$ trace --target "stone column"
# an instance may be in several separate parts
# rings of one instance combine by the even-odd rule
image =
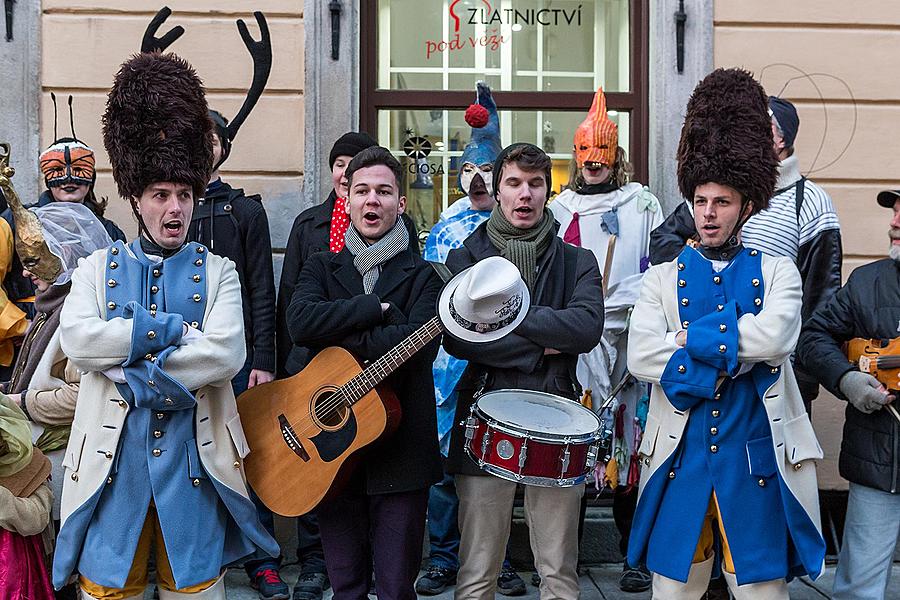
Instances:
[[[41,34],[40,19],[41,13],[40,2],[27,1],[13,3],[13,41],[7,42],[5,36],[5,19],[0,15],[0,74],[0,141],[11,143],[11,164],[17,170],[13,183],[24,204],[36,203],[39,194],[43,189],[38,166],[38,158],[40,151],[40,52]]]
[[[660,200],[666,213],[670,213],[683,199],[678,189],[676,174],[676,153],[687,102],[695,86],[713,67],[713,0],[684,0],[686,15],[684,48],[684,71],[678,74],[677,64],[675,11],[679,8],[677,0],[651,3],[650,25],[649,158],[649,185]]]

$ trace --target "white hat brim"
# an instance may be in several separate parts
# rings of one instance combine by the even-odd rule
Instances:
[[[530,307],[530,294],[527,286],[522,286],[523,299],[519,313],[513,321],[505,326],[493,331],[481,333],[468,330],[458,324],[450,313],[450,299],[465,275],[473,265],[459,273],[446,283],[440,294],[438,301],[437,314],[445,332],[460,340],[475,343],[484,343],[499,340],[514,330],[524,319]]]

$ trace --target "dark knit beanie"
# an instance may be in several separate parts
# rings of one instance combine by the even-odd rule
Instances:
[[[333,167],[334,163],[339,156],[348,156],[353,157],[363,150],[370,147],[380,145],[370,135],[364,132],[348,132],[340,137],[335,143],[329,155],[329,167]]]
[[[789,101],[773,96],[769,96],[768,103],[773,115],[777,122],[783,136],[786,148],[793,147],[799,128],[799,117],[795,106]]]

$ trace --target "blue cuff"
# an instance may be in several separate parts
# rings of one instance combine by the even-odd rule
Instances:
[[[123,366],[130,365],[138,360],[143,360],[148,355],[154,355],[170,347],[174,347],[181,340],[183,333],[183,319],[180,315],[161,312],[156,312],[154,317],[147,309],[132,300],[123,309],[123,318],[133,320],[133,329],[130,352]]]
[[[671,357],[661,377],[660,384],[670,403],[676,408],[683,411],[691,408],[704,400],[712,399],[715,394],[716,384],[719,374],[719,369],[692,358],[685,348],[680,348]]]
[[[737,324],[738,308],[734,301],[729,301],[721,311],[713,312],[691,322],[687,330],[687,342],[685,348],[687,352],[693,359],[707,364],[732,376],[736,375],[739,369],[738,356],[739,337]]]
[[[180,382],[169,375],[164,369],[165,360],[175,349],[169,348],[159,354],[155,360],[140,359],[131,365],[124,367],[126,381],[133,394],[135,406],[152,410],[165,411],[182,410],[192,408],[196,405],[196,398]]]

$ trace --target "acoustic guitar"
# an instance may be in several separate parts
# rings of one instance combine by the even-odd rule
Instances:
[[[396,397],[383,381],[410,358],[443,332],[438,318],[434,317],[379,359],[367,365],[342,348],[330,347],[323,350],[299,373],[291,377],[251,388],[239,396],[236,402],[251,453],[245,458],[245,471],[250,485],[268,508],[282,516],[299,516],[313,509],[324,499],[337,492],[351,472],[358,452],[395,429],[400,419],[400,406]]]

